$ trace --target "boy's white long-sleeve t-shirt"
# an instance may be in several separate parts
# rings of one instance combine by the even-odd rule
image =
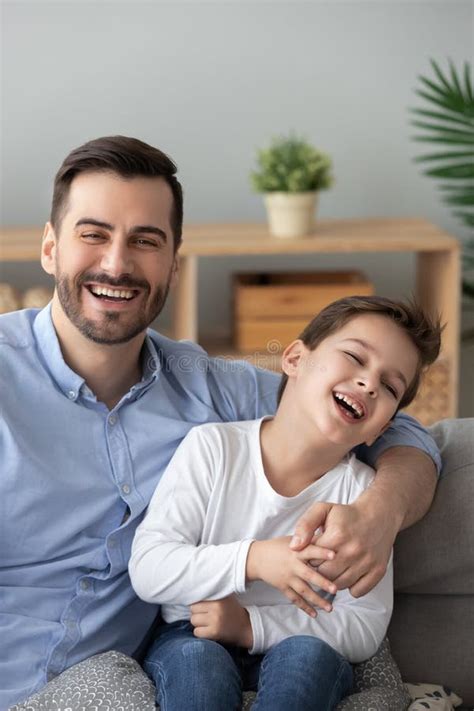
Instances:
[[[214,423],[195,427],[179,446],[153,496],[146,514],[135,535],[129,569],[132,583],[138,595],[146,601],[162,605],[162,617],[168,622],[190,618],[189,605],[202,600],[218,600],[234,593],[249,613],[254,641],[251,653],[263,653],[286,637],[306,634],[319,637],[352,662],[359,662],[374,654],[384,637],[393,607],[392,564],[375,588],[363,597],[354,598],[347,589],[337,593],[330,614],[320,609],[316,618],[312,618],[291,603],[281,592],[261,581],[246,583],[246,559],[251,542],[292,534],[298,519],[316,501],[349,504],[369,486],[374,476],[374,471],[351,455],[296,496],[284,497],[272,488],[264,472],[260,444],[261,420],[235,423]]]

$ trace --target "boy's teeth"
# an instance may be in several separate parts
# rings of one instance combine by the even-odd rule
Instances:
[[[132,298],[134,294],[133,291],[121,289],[112,289],[104,287],[96,286],[91,286],[90,288],[92,292],[96,295],[101,296],[106,296],[111,297],[128,299]]]
[[[348,397],[345,395],[341,393],[336,392],[334,393],[335,397],[339,400],[342,400],[350,406],[356,413],[359,418],[363,416],[363,411],[358,404],[353,401]]]

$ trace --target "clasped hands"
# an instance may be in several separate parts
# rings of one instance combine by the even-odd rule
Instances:
[[[291,602],[313,618],[317,616],[316,607],[330,612],[332,608],[331,604],[312,589],[312,585],[333,594],[342,589],[349,588],[354,597],[359,597],[371,590],[384,575],[397,529],[371,516],[371,511],[356,503],[346,505],[317,502],[299,519],[293,537],[287,536],[261,541],[254,541],[249,548],[246,571],[248,581],[261,580],[281,591]],[[242,607],[235,596],[231,595],[221,600],[197,602],[191,606],[191,623],[194,627],[194,636],[250,648],[254,645],[249,615],[246,609]],[[323,532],[315,535],[316,530]]]
[[[247,581],[262,580],[281,591],[292,602],[313,618],[317,614],[313,606],[318,606],[330,612],[332,606],[311,588],[310,583],[332,593],[336,593],[336,586],[316,571],[313,566],[334,558],[334,552],[314,544],[309,544],[301,552],[290,549],[291,535],[267,540],[254,541],[250,546],[247,558]],[[241,606],[235,595],[231,595],[223,599],[198,602],[190,606],[191,614],[190,621],[194,628],[194,636],[248,648],[253,647],[253,636],[249,615],[245,607]]]

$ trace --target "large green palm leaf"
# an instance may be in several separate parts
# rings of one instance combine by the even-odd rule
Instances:
[[[425,165],[424,174],[441,181],[439,186],[443,201],[453,209],[453,214],[464,222],[469,228],[474,228],[474,89],[471,77],[470,65],[465,62],[462,73],[457,71],[453,63],[449,61],[449,71],[443,72],[435,61],[431,59],[431,64],[434,74],[432,78],[419,76],[420,85],[414,92],[425,102],[424,106],[411,109],[416,118],[411,122],[420,131],[413,137],[417,142],[435,144],[434,152],[421,154],[414,160]],[[464,258],[465,274],[463,282],[463,291],[474,298],[474,236],[467,241]]]

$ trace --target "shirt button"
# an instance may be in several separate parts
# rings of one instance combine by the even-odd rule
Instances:
[[[80,582],[80,586],[83,591],[88,590],[90,587],[90,582],[86,579],[82,579]]]
[[[67,394],[69,399],[73,400],[76,396],[76,394],[74,390],[69,390]]]
[[[123,484],[125,485],[122,485],[121,489],[123,493],[123,494],[128,495],[130,492],[130,486],[127,484]]]
[[[117,416],[115,415],[111,415],[109,418],[109,424],[112,426],[116,424],[117,420]]]

